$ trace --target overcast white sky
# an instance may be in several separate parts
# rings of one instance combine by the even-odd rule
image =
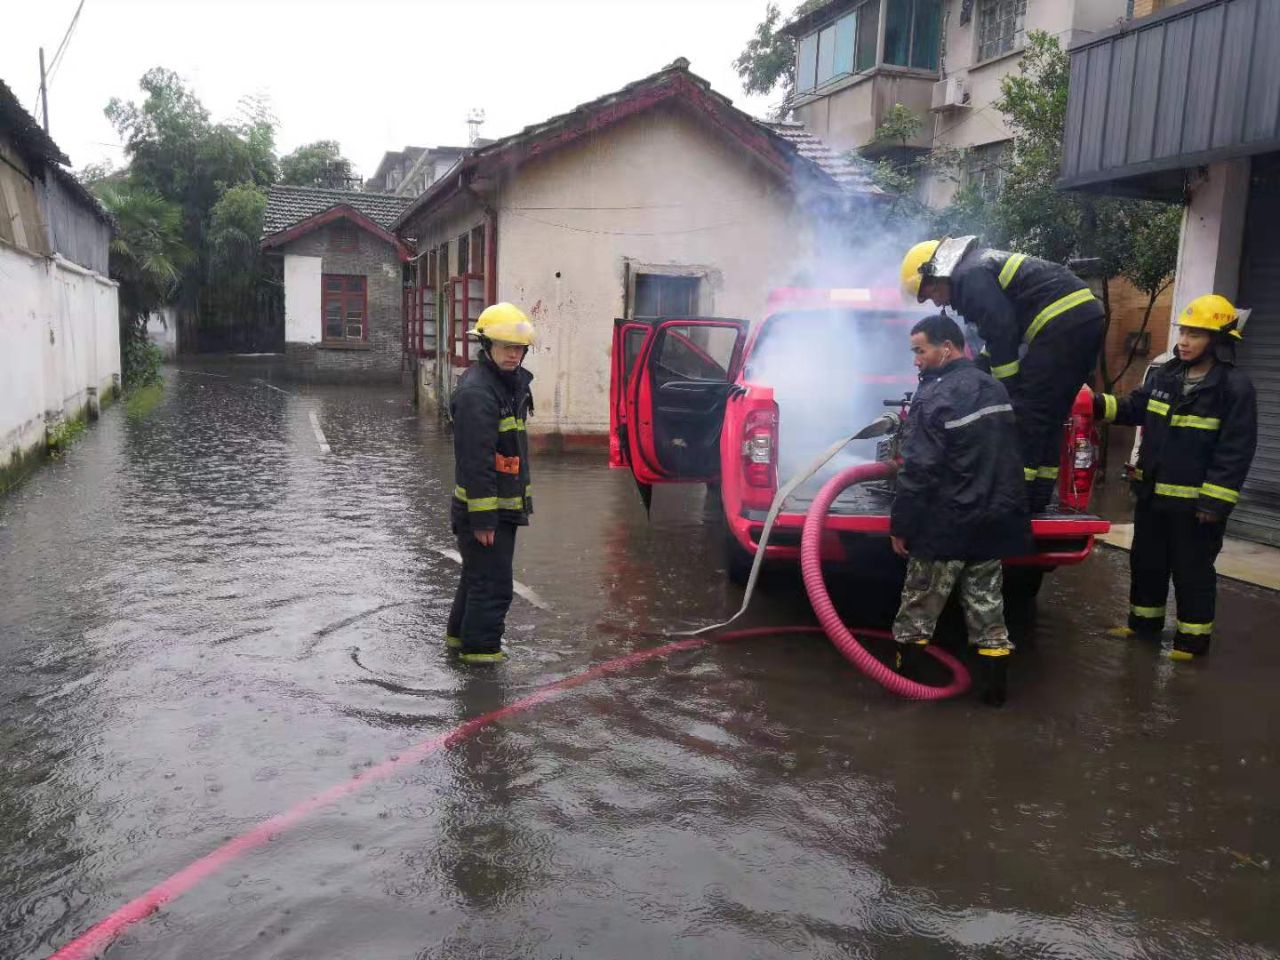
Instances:
[[[124,161],[118,138],[102,113],[109,97],[140,98],[136,80],[151,66],[169,67],[185,78],[217,120],[232,119],[243,94],[267,94],[278,117],[277,147],[281,154],[315,139],[336,139],[362,175],[370,175],[386,149],[466,143],[466,113],[475,106],[487,111],[482,136],[495,138],[616,89],[685,56],[694,71],[748,112],[764,115],[772,100],[745,96],[730,64],[763,16],[767,0],[261,0],[88,0],[52,81],[49,96],[51,133],[76,168],[105,159]],[[38,84],[38,47],[51,59],[73,16],[78,0],[9,1],[0,33],[0,76],[34,114]]]

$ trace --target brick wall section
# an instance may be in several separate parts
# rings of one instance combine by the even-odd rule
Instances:
[[[1125,345],[1127,334],[1141,329],[1143,316],[1147,305],[1147,295],[1124,279],[1111,281],[1109,287],[1112,321],[1105,344],[1108,371],[1113,377],[1124,365],[1129,355]],[[1140,385],[1148,364],[1168,348],[1170,320],[1172,305],[1172,284],[1157,299],[1146,328],[1151,335],[1150,349],[1145,356],[1136,356],[1126,373],[1116,384],[1117,393],[1124,394]]]
[[[1184,0],[1135,0],[1134,5],[1133,16],[1135,19],[1149,15],[1174,6]]]
[[[285,351],[291,374],[301,379],[328,382],[362,382],[396,380],[401,376],[403,319],[402,265],[393,247],[373,235],[358,230],[358,249],[352,253],[331,249],[332,224],[298,239],[284,248],[284,253],[321,257],[323,273],[367,276],[368,347],[347,349],[316,344],[285,343]]]

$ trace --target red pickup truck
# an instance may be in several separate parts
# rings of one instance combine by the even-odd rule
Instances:
[[[904,416],[907,398],[917,383],[908,344],[909,331],[920,313],[903,305],[897,287],[829,289],[783,288],[771,293],[764,319],[753,331],[745,321],[721,318],[672,318],[616,321],[612,362],[610,466],[631,469],[647,505],[655,484],[696,482],[720,486],[727,531],[728,571],[734,581],[745,581],[777,486],[831,445],[895,407]],[[1032,520],[1037,552],[1007,561],[1007,582],[1012,591],[1035,595],[1045,571],[1083,561],[1110,524],[1087,512],[1098,450],[1089,391],[1083,390],[1065,427],[1057,505]],[[902,571],[888,541],[892,483],[849,488],[833,505],[823,542],[823,561],[870,572]],[[776,520],[765,560],[797,562],[804,515],[822,483],[839,469],[856,462],[890,458],[896,454],[896,437],[851,442],[823,471],[793,494]]]

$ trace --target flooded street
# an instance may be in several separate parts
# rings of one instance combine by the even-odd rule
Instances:
[[[831,957],[1255,958],[1280,956],[1280,653],[1275,595],[1223,581],[1215,653],[1203,663],[1179,666],[1104,633],[1127,611],[1127,555],[1102,548],[1084,565],[1048,579],[1002,711],[968,698],[939,704],[900,702],[854,671],[822,637],[776,637],[689,650],[584,684],[486,727],[320,808],[227,864],[121,935],[105,955],[117,958],[496,958]],[[0,926],[0,958],[44,958],[130,900],[264,820],[460,724],[604,662],[663,642],[656,634],[725,619],[742,597],[724,578],[718,503],[702,487],[657,490],[649,520],[628,474],[606,469],[604,452],[533,458],[536,516],[517,544],[516,576],[537,603],[517,597],[509,623],[510,662],[499,668],[459,668],[440,643],[457,575],[447,517],[453,474],[451,442],[431,417],[417,417],[403,390],[311,389],[208,368],[171,372],[154,408],[115,406],[62,460],[43,467],[0,504]],[[747,625],[812,623],[799,581],[780,577],[757,600]]]

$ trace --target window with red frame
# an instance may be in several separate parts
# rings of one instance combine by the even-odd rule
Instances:
[[[358,342],[367,340],[367,289],[365,276],[325,274],[322,279],[323,340],[329,342]]]

